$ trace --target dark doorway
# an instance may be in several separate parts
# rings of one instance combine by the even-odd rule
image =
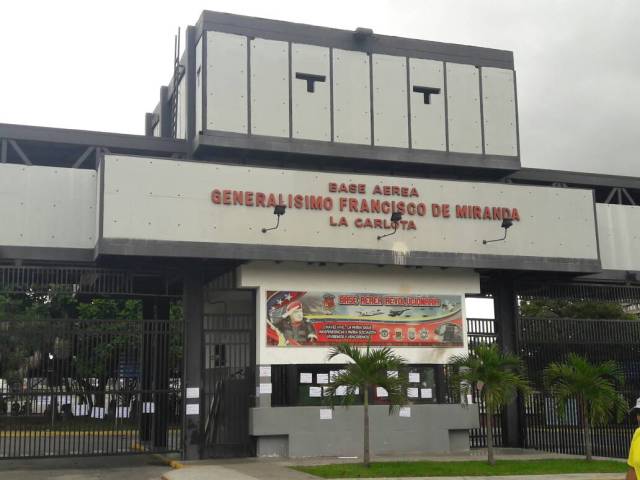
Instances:
[[[249,434],[249,409],[254,405],[255,395],[255,333],[256,319],[254,290],[208,290],[205,300],[203,332],[204,418],[204,458],[251,456],[255,455],[254,443]]]

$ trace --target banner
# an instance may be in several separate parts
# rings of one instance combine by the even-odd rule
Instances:
[[[342,343],[390,346],[464,347],[463,330],[462,297],[458,295],[412,295],[324,292],[282,291],[267,291],[267,344],[273,346],[319,346],[336,345]]]

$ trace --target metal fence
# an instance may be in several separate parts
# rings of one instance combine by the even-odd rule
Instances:
[[[592,362],[615,360],[624,371],[625,383],[619,387],[629,404],[633,404],[640,393],[640,321],[612,319],[542,318],[519,316],[516,320],[516,343],[518,352],[525,363],[528,376],[534,389],[532,394],[518,401],[521,430],[521,443],[522,447],[560,453],[584,454],[584,439],[579,425],[580,411],[574,400],[567,403],[564,415],[560,415],[555,400],[544,388],[543,371],[552,362],[564,361],[569,353],[573,352],[584,356]],[[525,301],[609,303],[625,306],[640,304],[640,287],[628,285],[540,282],[516,284],[516,293],[519,304]],[[612,421],[592,428],[593,455],[624,458],[628,455],[628,447],[636,425],[633,419],[627,417],[621,422]],[[468,321],[469,346],[470,350],[480,343],[493,343],[497,341],[494,320],[470,319]],[[484,447],[487,420],[480,401],[480,429],[470,430],[471,447]],[[502,415],[493,418],[494,434],[497,447],[502,444]]]
[[[542,375],[543,370],[549,363],[564,360],[568,353],[574,352],[584,356],[594,363],[613,359],[619,364],[625,374],[625,382],[620,391],[631,405],[640,392],[640,323],[636,320],[545,318],[535,318],[521,317],[520,321],[519,336],[520,352],[527,367],[528,375],[536,392],[524,399],[521,415],[523,423],[523,441],[525,447],[561,453],[584,454],[582,431],[579,425],[579,406],[574,402],[569,402],[564,415],[560,415],[553,398],[545,391]],[[593,428],[592,437],[594,455],[623,458],[628,455],[628,447],[636,425],[633,419],[627,417],[621,423],[615,421]]]
[[[203,371],[204,386],[203,397],[206,410],[204,414],[204,456],[211,457],[255,456],[254,441],[249,433],[249,409],[254,406],[256,393],[255,372],[255,314],[228,314],[208,314],[204,315],[203,334],[204,358]]]
[[[26,310],[0,315],[0,458],[123,454],[181,450],[181,389],[182,319],[145,320],[125,318],[104,319],[50,318],[39,316],[37,307]]]
[[[500,414],[493,415],[491,419],[486,413],[486,408],[483,401],[476,392],[473,392],[473,402],[478,405],[479,415],[479,427],[470,430],[469,434],[471,448],[486,448],[486,438],[487,428],[490,420],[493,436],[495,446],[499,447],[503,446],[502,427],[503,416]],[[497,334],[495,330],[495,323],[493,319],[487,319],[467,318],[467,325],[469,351],[473,351],[474,347],[481,344],[494,344],[497,340]]]

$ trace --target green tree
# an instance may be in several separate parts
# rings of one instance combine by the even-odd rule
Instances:
[[[526,300],[521,303],[520,308],[522,316],[526,317],[549,318],[569,318],[592,319],[620,319],[633,320],[637,318],[635,315],[625,312],[621,304],[609,302],[583,301],[556,300],[546,299],[536,299],[534,300]]]
[[[590,363],[586,358],[571,352],[564,363],[554,362],[548,365],[544,372],[544,381],[546,386],[553,395],[560,415],[564,416],[566,412],[566,406],[569,400],[576,399],[583,432],[586,460],[592,460],[591,426],[604,423],[614,416],[620,421],[629,406],[615,387],[624,383],[624,375],[615,361],[608,361],[597,364]]]
[[[451,379],[452,385],[460,384],[461,394],[465,397],[473,391],[477,391],[480,397],[484,402],[486,410],[486,441],[488,452],[488,464],[495,465],[492,425],[494,415],[515,398],[518,392],[525,394],[530,391],[529,383],[524,374],[524,364],[518,356],[500,351],[497,345],[480,345],[466,355],[453,356],[450,361],[453,371]]]
[[[400,369],[406,365],[403,358],[397,355],[388,347],[376,349],[371,349],[369,345],[365,349],[347,344],[341,344],[331,349],[328,358],[330,360],[340,355],[346,356],[349,360],[344,370],[338,373],[327,387],[325,395],[333,408],[337,401],[346,406],[352,405],[359,396],[358,392],[362,392],[363,398],[363,465],[369,468],[370,462],[369,405],[369,389],[375,387],[382,387],[388,392],[389,414],[402,405],[406,404],[406,389],[408,383],[406,377],[400,375]],[[339,388],[346,389],[345,395],[336,395]],[[389,371],[398,371],[398,376],[388,376]]]

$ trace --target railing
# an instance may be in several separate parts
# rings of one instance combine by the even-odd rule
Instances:
[[[182,391],[181,378],[182,320],[98,319],[70,319],[30,318],[24,313],[0,317],[0,458],[127,454],[181,450],[181,417]]]

